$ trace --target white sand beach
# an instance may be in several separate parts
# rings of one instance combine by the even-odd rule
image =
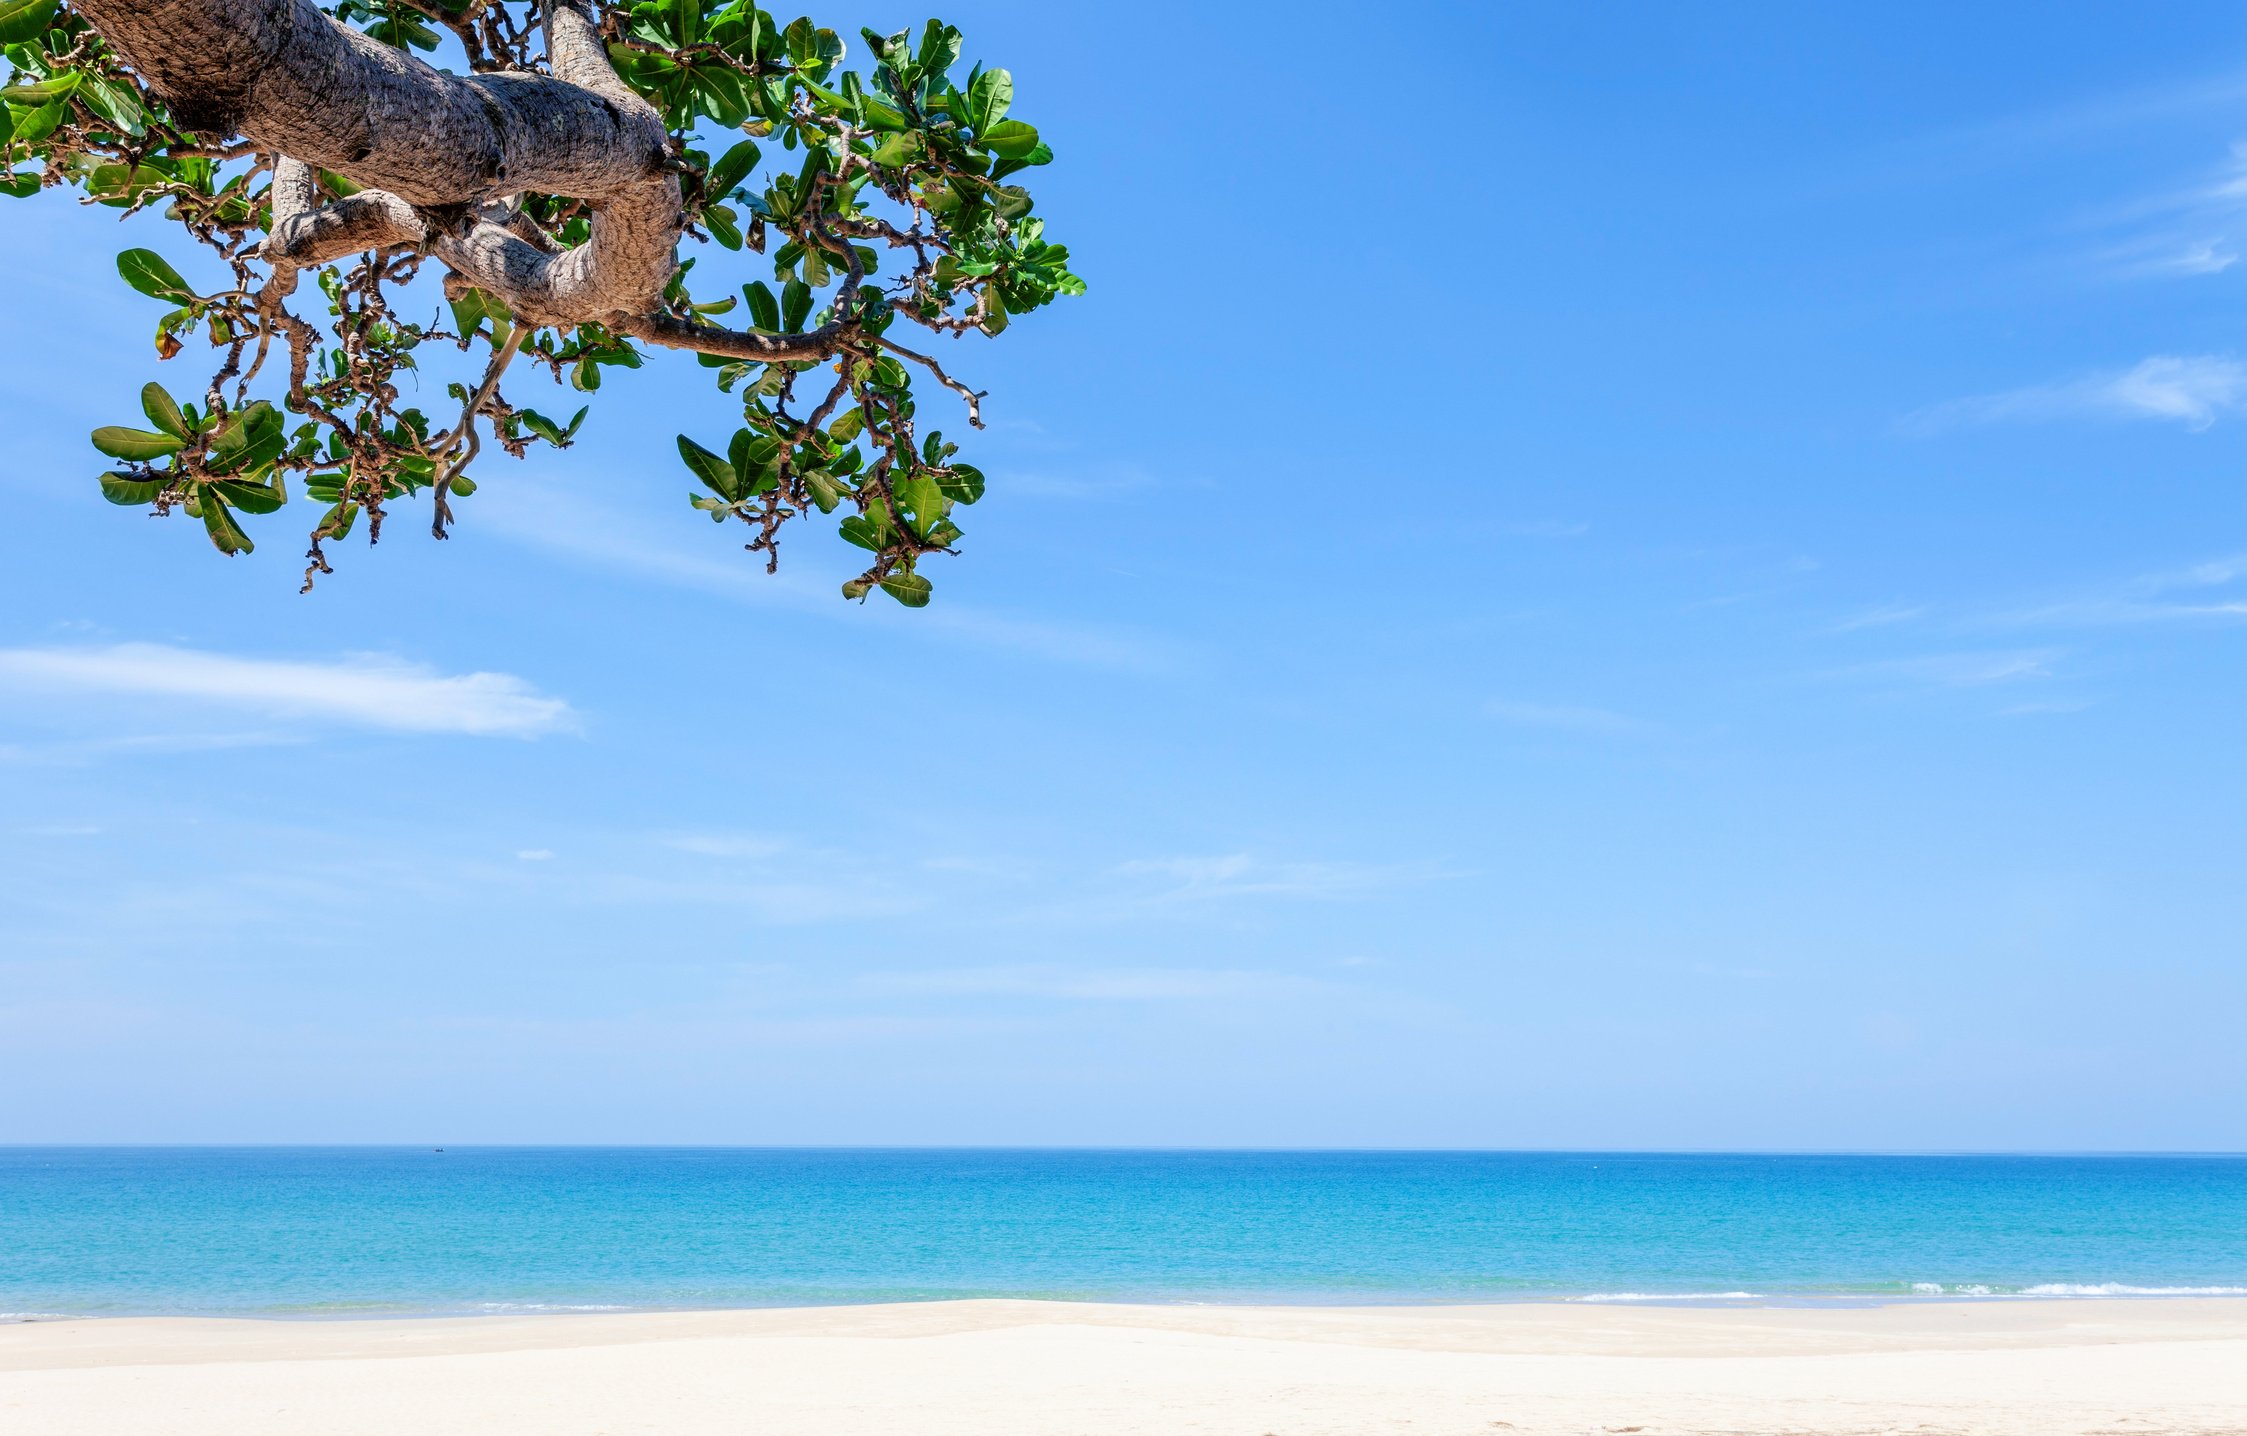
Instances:
[[[789,1436],[1097,1436],[1156,1433],[1286,1436],[1379,1432],[1432,1436],[1502,1433],[2020,1433],[2024,1436],[2247,1433],[2247,1298],[1927,1303],[1851,1309],[1694,1309],[1548,1304],[1439,1308],[1192,1308],[991,1301],[820,1309],[323,1322],[145,1319],[33,1322],[0,1327],[0,1431],[13,1436],[453,1436],[622,1436],[626,1433],[785,1433]]]

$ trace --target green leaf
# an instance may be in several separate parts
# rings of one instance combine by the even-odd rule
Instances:
[[[206,486],[199,498],[199,506],[204,523],[214,545],[221,552],[230,556],[253,552],[254,545],[237,523],[223,501]]]
[[[763,281],[753,281],[743,286],[744,297],[747,301],[753,326],[763,330],[777,332],[780,326],[780,319],[778,303],[771,289]]]
[[[450,301],[450,308],[455,321],[457,333],[464,341],[474,334],[487,313],[483,291],[471,287],[466,290],[459,299]]]
[[[678,449],[685,464],[705,486],[728,499],[738,500],[744,496],[741,481],[733,466],[724,459],[684,435],[677,437]]]
[[[924,607],[930,602],[932,586],[929,580],[915,573],[896,573],[881,579],[880,587],[903,605],[910,608]]]
[[[150,250],[137,248],[125,251],[118,256],[117,264],[120,274],[131,287],[143,294],[177,304],[186,304],[198,298],[174,268],[161,256]]]
[[[942,76],[957,60],[961,50],[961,35],[958,29],[931,18],[927,23],[920,45],[913,60],[925,76]]]
[[[924,536],[943,515],[947,505],[937,484],[925,475],[917,475],[895,487],[897,501],[914,515],[913,527]]]
[[[883,531],[864,515],[851,515],[840,522],[838,529],[840,535],[848,542],[873,552],[880,552],[883,546]]]
[[[205,486],[206,495],[214,491],[227,503],[248,513],[255,514],[271,513],[279,509],[285,501],[285,495],[275,486],[243,482],[224,481]],[[206,497],[204,501],[206,508],[211,501]]]
[[[94,112],[123,134],[138,138],[144,131],[144,113],[137,97],[131,90],[90,75],[82,85],[80,96]]]
[[[152,503],[165,486],[164,479],[137,479],[127,473],[109,472],[100,476],[100,486],[103,497],[109,502],[122,506],[138,506]]]
[[[808,17],[800,17],[786,27],[783,37],[790,59],[797,67],[808,67],[815,62],[818,56],[817,35],[816,27]]]
[[[692,68],[690,77],[701,108],[722,126],[729,129],[737,127],[748,118],[750,105],[740,77],[730,68],[717,65],[705,65]]]
[[[759,159],[759,149],[754,141],[746,139],[735,144],[712,164],[705,178],[705,191],[713,200],[722,200],[747,177]]]
[[[783,288],[781,320],[783,329],[790,334],[800,332],[812,308],[812,290],[803,281],[792,279]]]
[[[905,166],[925,154],[925,141],[919,131],[906,131],[887,135],[874,152],[872,159],[878,165],[894,168]]]
[[[702,219],[712,238],[728,250],[737,251],[742,248],[743,238],[731,210],[726,206],[714,205],[702,210]]]
[[[980,145],[1003,159],[1018,159],[1028,156],[1040,143],[1038,132],[1033,126],[1019,120],[1005,120],[996,123],[978,135],[977,140]]]
[[[98,451],[112,457],[134,461],[147,461],[175,453],[184,446],[184,440],[173,435],[117,426],[106,426],[92,431],[91,442]]]
[[[535,411],[526,408],[517,412],[522,425],[538,437],[557,447],[564,447],[568,441],[565,432],[551,420]]]
[[[151,382],[142,389],[141,400],[145,414],[158,430],[184,441],[192,436],[193,431],[176,403],[159,384]]]
[[[52,79],[0,89],[0,101],[18,108],[35,110],[44,108],[75,93],[82,82],[82,75],[75,70]]]
[[[0,45],[10,45],[28,42],[36,38],[48,28],[58,8],[58,0],[0,0]]]
[[[1005,118],[1012,104],[1014,89],[1011,75],[1006,69],[994,69],[980,73],[971,84],[968,95],[970,111],[969,122],[976,133],[980,134]]]
[[[986,483],[985,476],[979,468],[968,464],[951,465],[950,476],[938,480],[939,486],[946,496],[961,504],[974,504],[984,495]]]
[[[35,144],[51,135],[68,113],[68,100],[56,99],[29,113],[22,119],[14,122],[14,142],[25,145]]]
[[[839,442],[848,442],[855,439],[865,428],[865,415],[862,409],[853,407],[835,418],[829,426],[828,433]]]
[[[996,180],[1023,168],[1043,165],[1052,162],[1053,153],[1049,146],[1042,141],[1025,155],[1018,158],[1000,160],[993,168],[989,178]]]

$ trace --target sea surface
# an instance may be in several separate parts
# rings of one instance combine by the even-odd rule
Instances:
[[[2247,1159],[2232,1157],[1765,1156],[1499,1153],[429,1148],[0,1148],[0,1317],[193,1313],[299,1317],[820,1304],[997,1296],[1161,1302],[1822,1301],[2247,1293]]]

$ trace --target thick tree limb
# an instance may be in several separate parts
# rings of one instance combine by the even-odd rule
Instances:
[[[583,0],[547,0],[545,14],[556,75],[449,75],[328,17],[310,0],[77,0],[76,6],[192,129],[243,134],[262,148],[345,176],[368,188],[347,211],[305,218],[273,251],[295,263],[317,263],[328,244],[364,234],[417,244],[432,229],[439,258],[534,319],[555,324],[607,319],[653,311],[672,272],[683,216],[660,115],[615,78]],[[584,199],[593,204],[592,238],[576,248],[552,255],[475,216],[478,205],[524,191]],[[408,241],[398,205],[421,216]]]
[[[312,267],[361,251],[404,245],[417,246],[424,241],[427,226],[406,201],[385,191],[367,190],[313,209],[300,202],[285,209],[281,189],[285,178],[276,178],[273,202],[273,222],[259,253],[275,266]],[[283,160],[280,174],[285,177],[293,170],[309,177],[313,172],[299,161]],[[315,180],[312,203],[318,204]]]
[[[783,335],[738,331],[682,319],[666,313],[654,313],[618,322],[619,331],[638,339],[667,347],[758,362],[784,362],[825,359],[837,353],[849,330],[842,323],[831,323],[801,334]]]

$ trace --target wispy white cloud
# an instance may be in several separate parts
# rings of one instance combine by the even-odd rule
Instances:
[[[833,585],[809,583],[800,573],[769,574],[734,542],[704,553],[679,540],[639,532],[630,521],[551,486],[533,492],[517,485],[488,511],[508,535],[542,549],[637,578],[757,607],[790,609],[831,621],[857,621],[899,631],[1011,650],[1066,663],[1128,671],[1155,672],[1176,666],[1176,646],[1147,635],[984,610],[939,597],[929,608],[909,613],[877,599],[863,606],[844,602]],[[682,512],[682,531],[693,531]]]
[[[426,666],[378,656],[360,656],[332,661],[297,661],[255,658],[143,643],[128,643],[104,647],[0,649],[0,674],[16,694],[107,694],[180,700],[272,719],[330,721],[389,731],[525,738],[574,727],[575,718],[567,701],[542,694],[523,679],[503,673],[442,674]]]
[[[2051,678],[2064,651],[2055,647],[1932,654],[1877,661],[1833,670],[1826,676],[1842,679],[1893,682],[1927,686],[1967,688]]]
[[[2038,422],[2073,418],[2148,419],[2182,423],[2192,430],[2204,430],[2221,418],[2247,408],[2247,363],[2220,355],[2155,355],[2126,370],[2092,374],[2073,379],[1945,402],[1919,411],[1902,422],[1907,433],[1932,434],[1964,427],[2013,422]]]
[[[2118,270],[2125,278],[2177,278],[2221,273],[2236,264],[2240,256],[2226,238],[2154,242],[2139,249],[2137,253],[2117,255]]]
[[[2086,224],[2116,237],[2092,257],[2093,265],[2111,277],[2128,280],[2186,279],[2223,273],[2238,262],[2242,245],[2247,242],[2247,143],[2235,142],[2224,164],[2213,175],[2135,199],[2088,218]]]
[[[2160,83],[2112,91],[1970,124],[1927,132],[1905,143],[1900,149],[1925,161],[1954,168],[2013,163],[2022,154],[2081,144],[2093,138],[2217,110],[2232,111],[2247,94],[2247,71],[2236,70],[2195,80],[2165,79]]]
[[[1115,873],[1126,878],[1157,878],[1164,882],[1146,901],[1171,902],[1264,897],[1324,898],[1356,897],[1405,882],[1424,880],[1441,875],[1427,867],[1326,861],[1270,861],[1245,852],[1213,856],[1176,856],[1137,860],[1118,865]]]
[[[2036,628],[2095,627],[2157,623],[2225,623],[2247,621],[2247,555],[2233,555],[2181,569],[2140,575],[2101,591],[1990,615],[1982,622],[1995,628]]]
[[[1653,731],[1652,724],[1600,707],[1564,705],[1493,699],[1484,705],[1485,715],[1516,726],[1572,732],[1621,736],[1642,735]]]

